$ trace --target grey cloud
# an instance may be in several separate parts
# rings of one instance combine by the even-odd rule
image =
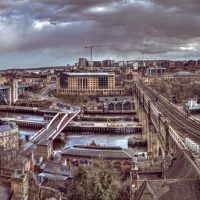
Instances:
[[[200,14],[194,10],[198,7],[197,1],[192,0],[190,5],[188,0],[171,0],[167,1],[155,0],[149,0],[147,5],[144,4],[145,1],[136,1],[131,4],[129,0],[102,0],[98,1],[90,0],[35,0],[34,2],[30,0],[25,0],[18,3],[11,1],[7,4],[0,3],[0,9],[5,13],[0,16],[5,20],[0,21],[0,31],[2,38],[9,37],[11,42],[7,43],[4,39],[0,39],[1,44],[0,51],[7,54],[21,52],[35,53],[46,52],[45,56],[55,56],[55,52],[59,52],[62,58],[58,58],[63,60],[64,52],[70,56],[72,60],[81,56],[88,55],[88,51],[84,50],[84,46],[90,44],[113,44],[113,46],[95,50],[96,58],[104,57],[107,55],[120,58],[124,57],[129,58],[139,54],[152,57],[156,56],[163,57],[172,56],[177,55],[178,57],[196,55],[199,50],[196,46],[192,52],[180,50],[180,48],[192,43],[200,44],[199,38],[200,26]],[[40,21],[50,22],[50,25],[39,29],[34,28],[34,23]],[[102,10],[98,12],[89,12],[92,7],[105,7],[106,11]],[[5,30],[1,31],[2,26]],[[33,59],[37,59],[36,55]],[[185,3],[180,4],[180,1]]]

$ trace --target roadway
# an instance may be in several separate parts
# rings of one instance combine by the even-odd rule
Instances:
[[[69,123],[80,111],[78,108],[73,108],[75,109],[64,112],[61,112],[56,115],[49,123],[31,138],[31,142],[32,141],[38,144],[43,144],[45,145],[55,139],[59,134]]]

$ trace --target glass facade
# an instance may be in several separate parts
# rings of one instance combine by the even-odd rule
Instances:
[[[99,76],[98,79],[99,85],[99,89],[108,89],[108,77],[106,76]]]
[[[68,88],[68,75],[63,73],[64,74],[60,74],[60,87],[63,88]]]

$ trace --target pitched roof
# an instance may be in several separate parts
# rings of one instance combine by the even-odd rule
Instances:
[[[127,159],[132,159],[132,157],[130,154],[130,153],[123,149],[118,147],[110,147],[98,146],[94,147],[86,146],[75,146],[71,148],[64,151],[63,151],[62,155],[65,156],[65,155],[77,157],[81,157],[98,158],[103,158],[108,159],[112,158]]]
[[[200,170],[197,166],[196,164],[192,159],[189,154],[190,153],[184,150],[182,150],[176,154],[173,160],[172,159],[172,164],[166,172],[166,178],[193,178],[200,177]]]
[[[191,200],[189,199],[195,200],[199,200],[200,198],[200,179],[165,179],[163,180],[157,180],[149,181],[149,180],[144,182],[136,194],[136,199],[138,200],[142,199],[142,196],[145,189],[147,189],[153,197],[153,199],[160,200]]]

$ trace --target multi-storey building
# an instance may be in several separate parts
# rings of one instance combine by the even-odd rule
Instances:
[[[79,62],[78,63],[79,67],[84,67],[88,66],[88,62],[86,58],[79,58]]]
[[[19,139],[19,134],[18,127],[14,122],[10,122],[8,123],[0,124],[0,149],[3,150],[18,149]]]
[[[148,68],[147,69],[147,74],[150,75],[161,75],[165,73],[166,73],[166,68],[158,67],[150,67]]]
[[[57,82],[57,91],[61,93],[67,94],[71,94],[90,95],[101,95],[118,94],[122,94],[124,93],[124,89],[120,88],[116,88],[115,83],[115,75],[114,73],[100,72],[98,73],[64,73],[60,74],[60,77],[58,77]]]

